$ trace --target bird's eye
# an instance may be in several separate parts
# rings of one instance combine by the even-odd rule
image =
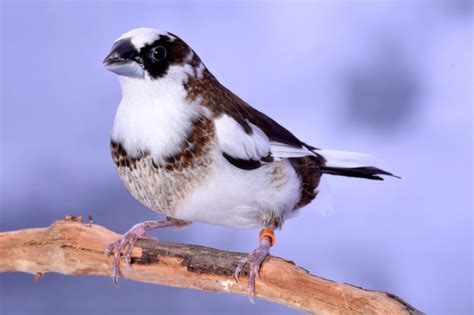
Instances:
[[[156,46],[158,47],[154,47],[151,51],[151,56],[153,60],[154,61],[159,62],[165,59],[167,54],[166,48],[162,46]]]

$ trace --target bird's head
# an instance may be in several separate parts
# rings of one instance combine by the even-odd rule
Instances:
[[[165,77],[169,74],[180,77],[193,72],[200,62],[194,52],[185,42],[175,35],[170,33],[148,28],[138,28],[125,33],[116,40],[109,55],[103,61],[105,68],[122,77],[146,80],[158,80]]]

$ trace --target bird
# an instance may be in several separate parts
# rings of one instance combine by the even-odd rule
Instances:
[[[151,28],[136,28],[120,36],[103,62],[104,67],[117,75],[121,86],[122,98],[116,112],[111,133],[111,153],[122,182],[133,196],[146,207],[165,216],[165,220],[151,220],[136,224],[104,250],[106,256],[113,255],[112,275],[116,286],[120,275],[119,265],[121,254],[130,265],[132,250],[139,238],[147,238],[147,232],[156,228],[189,226],[193,221],[229,227],[260,229],[257,248],[237,264],[234,276],[238,282],[243,267],[248,264],[249,270],[247,288],[249,299],[254,302],[256,277],[276,240],[275,231],[281,229],[286,220],[296,216],[299,210],[316,198],[321,177],[325,175],[336,175],[377,180],[393,174],[370,164],[367,154],[322,149],[306,144],[273,119],[251,106],[220,83],[208,69],[194,50],[175,34]]]

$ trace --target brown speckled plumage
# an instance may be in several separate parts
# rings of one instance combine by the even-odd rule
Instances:
[[[181,150],[174,156],[164,158],[162,163],[155,163],[148,152],[143,152],[141,156],[134,158],[130,157],[120,143],[111,143],[112,156],[122,180],[133,196],[139,200],[146,206],[156,211],[172,216],[175,208],[192,190],[201,184],[212,172],[212,166],[213,156],[209,154],[214,142],[214,125],[210,119],[203,117],[194,122],[192,130],[184,142]]]
[[[248,134],[252,134],[252,130],[249,123],[251,123],[263,130],[270,140],[294,146],[300,146],[304,144],[289,131],[272,119],[263,113],[255,109],[220,83],[207,69],[203,70],[202,78],[192,77],[184,84],[188,94],[187,101],[194,101],[197,97],[201,97],[203,106],[205,106],[209,109],[218,117],[225,114],[236,120]],[[311,146],[305,145],[311,148]]]
[[[110,149],[111,149],[112,158],[118,169],[119,168],[123,168],[136,169],[136,162],[142,157],[136,158],[134,158],[130,157],[122,146],[121,143],[117,143],[113,141],[111,141]]]
[[[235,119],[244,129],[247,133],[252,134],[249,121],[262,128],[270,139],[284,143],[290,143],[294,145],[299,145],[303,144],[287,130],[272,120],[264,114],[257,111],[233,93],[220,84],[214,76],[205,68],[201,79],[193,77],[186,82],[185,87],[188,93],[188,101],[193,101],[198,97],[202,97],[203,105],[210,109],[217,116],[224,114],[228,115]],[[325,162],[323,158],[308,157],[294,158],[290,159],[292,165],[302,181],[302,186],[300,200],[295,207],[295,210],[300,208],[308,204],[315,198],[317,193],[315,190],[319,184],[322,173],[319,167]],[[272,158],[264,157],[262,161],[267,162],[271,162]],[[279,220],[281,221],[277,226],[281,226],[283,220]],[[197,55],[194,59],[199,61]],[[277,168],[273,171],[277,173]]]

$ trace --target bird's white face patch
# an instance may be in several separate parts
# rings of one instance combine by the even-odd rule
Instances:
[[[137,28],[127,32],[119,37],[116,41],[126,38],[130,38],[133,45],[139,50],[146,45],[152,43],[157,40],[158,40],[160,36],[169,36],[172,40],[176,38],[167,32],[151,28]]]

